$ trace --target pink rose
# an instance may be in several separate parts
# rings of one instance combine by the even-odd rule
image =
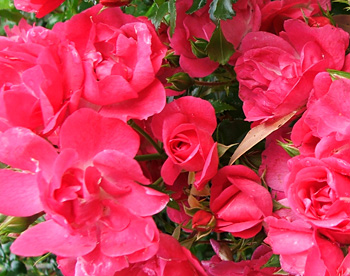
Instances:
[[[56,24],[53,30],[74,43],[83,61],[86,76],[84,84],[83,98],[96,106],[100,113],[110,116],[119,118],[125,121],[131,118],[140,119],[145,119],[152,115],[161,111],[165,104],[165,90],[160,81],[155,77],[161,65],[164,56],[166,52],[166,48],[159,40],[152,24],[143,18],[138,18],[125,14],[118,8],[109,8],[102,11],[102,5],[96,5],[65,22]]]
[[[180,55],[180,67],[192,77],[203,77],[210,74],[218,67],[218,63],[211,60],[207,57],[203,58],[198,58],[192,53],[190,40],[195,40],[195,38],[200,38],[209,41],[212,34],[215,28],[215,24],[210,20],[208,12],[209,8],[209,1],[205,7],[192,14],[186,14],[186,11],[190,9],[192,1],[184,0],[178,0],[176,3],[176,10],[177,14],[175,31],[171,38],[169,37],[171,48],[175,50],[175,54]]]
[[[175,54],[180,55],[180,67],[192,77],[204,77],[216,70],[219,64],[211,60],[207,57],[201,58],[197,58],[192,52],[190,41],[195,41],[196,37],[209,41],[216,26],[209,16],[209,10],[210,0],[204,7],[192,14],[186,14],[192,5],[192,1],[184,0],[178,0],[176,3],[177,15],[175,32],[172,37],[169,37],[171,47],[175,50]],[[222,30],[226,39],[236,47],[237,49],[242,39],[248,32],[260,30],[261,16],[260,7],[263,1],[261,0],[238,0],[232,7],[236,14],[231,20],[223,20],[221,23]]]
[[[336,135],[336,140],[347,139],[350,137],[350,117],[349,112],[350,100],[348,96],[348,92],[350,88],[350,80],[343,78],[332,81],[328,74],[320,80],[323,85],[322,89],[317,90],[313,95],[313,101],[308,106],[307,110],[304,115],[304,122],[312,131],[313,135],[320,138],[331,135]]]
[[[161,172],[162,177],[167,184],[172,185],[182,171],[195,172],[195,178],[194,184],[197,189],[202,189],[207,182],[216,174],[218,163],[217,145],[213,140],[212,135],[216,127],[216,118],[214,109],[209,102],[196,97],[188,96],[175,100],[166,106],[162,112],[154,116],[152,120],[152,126],[153,132],[156,138],[163,142],[165,151],[168,156],[168,158],[163,165]]]
[[[272,249],[274,254],[279,254],[281,266],[283,270],[292,274],[293,275],[303,275],[307,276],[316,275],[338,275],[336,272],[344,257],[341,249],[334,243],[321,237],[308,223],[298,220],[292,222],[282,219],[277,219],[273,217],[269,217],[264,220],[268,226],[268,232],[265,241]]]
[[[215,231],[222,232],[228,232],[237,237],[246,238],[250,238],[254,236],[261,230],[264,217],[268,216],[272,214],[272,200],[269,191],[262,186],[260,182],[260,178],[250,168],[241,165],[223,167],[212,180],[210,207],[216,218],[216,224]]]
[[[330,21],[325,17],[315,17],[315,15],[322,15],[322,11],[320,8],[324,10],[331,10],[331,2],[328,0],[311,0],[307,1],[301,0],[279,0],[277,1],[272,1],[265,5],[262,9],[262,23],[261,30],[271,32],[277,34],[283,30],[283,24],[285,20],[290,19],[298,19],[302,20],[306,18],[310,21],[311,25],[317,23],[317,21],[327,20],[326,22],[330,25]],[[322,24],[318,26],[322,26],[326,24]]]
[[[285,189],[290,206],[297,215],[303,219],[311,223],[318,228],[320,232],[334,240],[343,243],[350,243],[350,203],[348,199],[350,196],[350,192],[349,188],[350,184],[349,176],[350,168],[348,141],[338,142],[332,137],[328,137],[321,140],[317,146],[315,152],[315,157],[307,157],[299,156],[295,157],[289,161],[290,174],[286,180]]]
[[[281,117],[293,111],[302,107],[306,104],[313,85],[313,80],[316,74],[330,68],[339,70],[343,67],[345,58],[345,51],[348,45],[349,35],[340,29],[329,25],[322,27],[310,27],[300,20],[286,20],[284,26],[286,32],[281,32],[279,36],[264,32],[256,32],[248,33],[243,40],[240,49],[242,54],[237,61],[235,69],[240,86],[240,91],[239,95],[243,102],[243,108],[247,121],[265,121],[272,118]]]
[[[309,126],[305,123],[304,119],[306,113],[304,113],[302,117],[297,121],[293,127],[291,135],[291,139],[293,143],[298,149],[301,155],[306,156],[314,156],[314,154],[315,148],[320,139],[320,138],[314,136]]]
[[[50,251],[63,258],[76,258],[80,260],[78,268],[83,271],[93,271],[101,275],[113,275],[114,271],[123,269],[131,263],[147,260],[153,256],[158,249],[159,232],[151,216],[164,208],[168,201],[169,196],[137,183],[150,184],[149,180],[144,177],[141,169],[134,157],[139,148],[139,136],[127,125],[118,119],[103,117],[94,111],[87,109],[80,109],[71,115],[61,127],[59,153],[46,141],[24,128],[13,128],[3,133],[0,137],[3,146],[0,152],[0,160],[19,170],[0,170],[0,177],[3,183],[0,187],[1,198],[0,212],[8,215],[21,216],[29,216],[44,210],[46,214],[46,221],[38,224],[21,234],[12,245],[11,250],[16,254],[26,256],[37,256]],[[112,266],[100,267],[101,260],[107,260]]]
[[[207,276],[207,275],[198,260],[193,256],[189,250],[181,246],[179,242],[174,238],[172,236],[160,233],[159,249],[155,256],[151,259],[146,262],[141,262],[133,265],[121,271],[116,273],[115,276],[145,275],[164,276],[172,275],[191,276]]]
[[[59,38],[57,34],[50,30],[40,27],[31,27],[24,20],[11,30],[7,30],[9,37],[0,37],[0,73],[1,77],[0,84],[0,130],[3,131],[14,126],[26,127],[38,134],[44,136],[50,135],[63,121],[68,114],[76,110],[78,106],[84,78],[83,64],[72,42]]]
[[[236,276],[271,276],[275,274],[280,268],[276,267],[272,267],[260,268],[266,264],[272,255],[271,247],[270,249],[267,245],[262,245],[254,250],[251,260],[246,260],[238,262],[231,261],[227,260],[222,260],[217,254],[208,261],[202,261],[202,264],[206,270],[209,276],[221,276],[225,275]]]
[[[15,0],[14,3],[16,8],[23,11],[28,12],[32,12],[36,13],[36,18],[40,18],[46,15],[54,10],[60,6],[65,0]]]

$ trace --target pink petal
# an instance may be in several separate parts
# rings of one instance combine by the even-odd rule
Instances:
[[[156,226],[151,218],[139,218],[134,216],[131,221],[129,226],[125,229],[121,231],[115,231],[111,228],[101,225],[101,239],[100,243],[101,247],[101,251],[106,255],[112,257],[118,257],[130,254],[132,254],[141,250],[145,252],[143,255],[145,260],[151,257],[147,253],[147,249],[155,243],[158,242],[159,236],[158,230]]]
[[[52,145],[29,130],[22,128],[12,128],[0,135],[0,141],[1,145],[0,150],[0,160],[4,163],[11,166],[11,167],[29,171],[33,173],[42,170],[48,173],[52,170],[53,164],[57,156],[57,153]]]
[[[39,256],[49,252],[66,257],[74,257],[84,255],[92,251],[96,246],[96,233],[92,231],[86,235],[84,235],[77,233],[75,235],[71,234],[69,230],[64,228],[52,220],[48,220],[33,227],[22,233],[11,246],[11,250],[14,254],[24,256]]]
[[[159,80],[155,79],[150,85],[143,90],[138,92],[138,98],[128,100],[110,105],[104,106],[99,112],[105,116],[118,118],[124,121],[131,119],[146,119],[151,116],[155,114],[160,112],[164,107],[166,102],[166,95],[164,87]]]
[[[182,169],[181,168],[181,167],[176,165],[172,162],[170,158],[168,158],[164,163],[161,169],[161,176],[162,176],[165,183],[169,185],[173,185],[175,181],[180,174]]]
[[[7,215],[14,216],[24,217],[33,215],[43,210],[43,208],[39,196],[39,190],[37,184],[36,175],[31,173],[19,172],[6,169],[0,169],[0,183],[1,181],[0,190],[0,213]]]
[[[117,150],[129,156],[135,156],[139,146],[139,136],[126,124],[119,120],[114,118],[107,118],[100,115],[95,111],[88,109],[80,109],[67,118],[61,129],[60,137],[61,137],[61,149],[70,148],[75,149],[78,153],[82,162],[91,160],[96,154],[104,150]]]

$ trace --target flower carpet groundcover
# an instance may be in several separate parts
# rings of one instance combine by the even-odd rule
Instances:
[[[349,1],[311,0],[103,0],[99,2],[83,0],[0,0],[0,275],[130,276],[250,276],[283,275],[310,276],[350,276],[350,106]]]

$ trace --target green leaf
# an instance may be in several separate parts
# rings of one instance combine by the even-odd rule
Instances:
[[[196,239],[196,236],[194,236],[194,237],[186,239],[186,240],[180,242],[181,245],[190,250],[190,247],[191,249],[193,243]]]
[[[12,1],[8,0],[0,0],[0,9],[10,9],[14,6],[13,5]]]
[[[216,113],[221,113],[225,111],[234,110],[235,110],[235,107],[231,106],[231,105],[226,103],[219,100],[214,100],[210,99],[209,101],[213,106],[215,110]]]
[[[195,41],[190,40],[191,48],[192,52],[196,57],[200,58],[204,58],[208,56],[206,49],[208,45],[208,41],[207,41],[204,39],[198,38],[194,38],[197,40]]]
[[[156,5],[156,9],[153,5],[152,8],[152,12],[153,14],[148,18],[150,18],[152,22],[155,27],[155,29],[158,29],[164,17],[168,12],[168,7],[169,7],[167,2],[160,5],[161,6]]]
[[[228,150],[232,147],[238,144],[236,143],[237,144],[232,144],[227,146],[223,144],[219,143],[217,145],[218,150],[218,154],[219,158],[223,156],[226,152]]]
[[[334,80],[342,78],[345,78],[350,79],[350,74],[349,72],[345,72],[331,69],[327,69],[327,71],[330,75],[333,81]]]
[[[274,212],[279,210],[282,209],[290,209],[290,207],[285,206],[277,201],[273,199],[273,210]]]
[[[187,14],[191,14],[195,12],[205,6],[207,2],[206,0],[194,0],[192,5],[190,9],[187,11],[186,12]]]
[[[213,33],[206,49],[209,57],[212,60],[218,62],[223,65],[227,63],[234,52],[235,52],[234,47],[231,43],[226,40],[222,31],[219,23]]]
[[[171,198],[167,205],[167,207],[169,207],[180,211],[180,207],[177,201],[176,201],[172,199]]]
[[[279,255],[273,254],[267,262],[262,266],[261,265],[261,270],[262,268],[273,267],[280,267]]]
[[[238,1],[236,0],[213,0],[213,1],[210,5],[209,13],[210,13],[211,18],[219,20],[223,20],[232,19],[233,16],[235,16],[235,13],[232,7],[232,4]]]
[[[177,240],[179,240],[181,232],[181,227],[182,229],[181,225],[178,225],[174,230],[172,234],[173,237]]]
[[[175,0],[171,0],[168,2],[169,8],[168,6],[169,16],[170,14],[169,19],[170,29],[169,33],[171,38],[174,33],[176,25],[176,2]]]
[[[272,274],[274,275],[291,275],[287,272],[286,272],[282,269],[281,269],[276,272]]]
[[[298,155],[300,155],[300,154],[299,150],[295,147],[291,141],[286,143],[283,142],[278,140],[277,142],[287,153],[290,157],[294,157]]]

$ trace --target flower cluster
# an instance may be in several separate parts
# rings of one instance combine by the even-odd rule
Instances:
[[[178,275],[191,276],[252,275],[348,276],[350,269],[350,99],[350,79],[349,34],[335,25],[330,13],[331,1],[276,0],[200,1],[177,0],[151,4],[142,16],[136,17],[119,8],[133,1],[101,0],[101,4],[94,5],[63,22],[56,22],[52,29],[29,24],[23,18],[17,26],[5,28],[7,35],[0,37],[0,213],[7,216],[35,218],[18,232],[6,232],[6,238],[15,238],[10,248],[14,254],[27,257],[53,253],[64,276],[94,275],[109,276],[137,275],[164,276]],[[34,13],[41,19],[65,1],[15,0],[15,8]],[[0,229],[11,225],[10,219]]]

